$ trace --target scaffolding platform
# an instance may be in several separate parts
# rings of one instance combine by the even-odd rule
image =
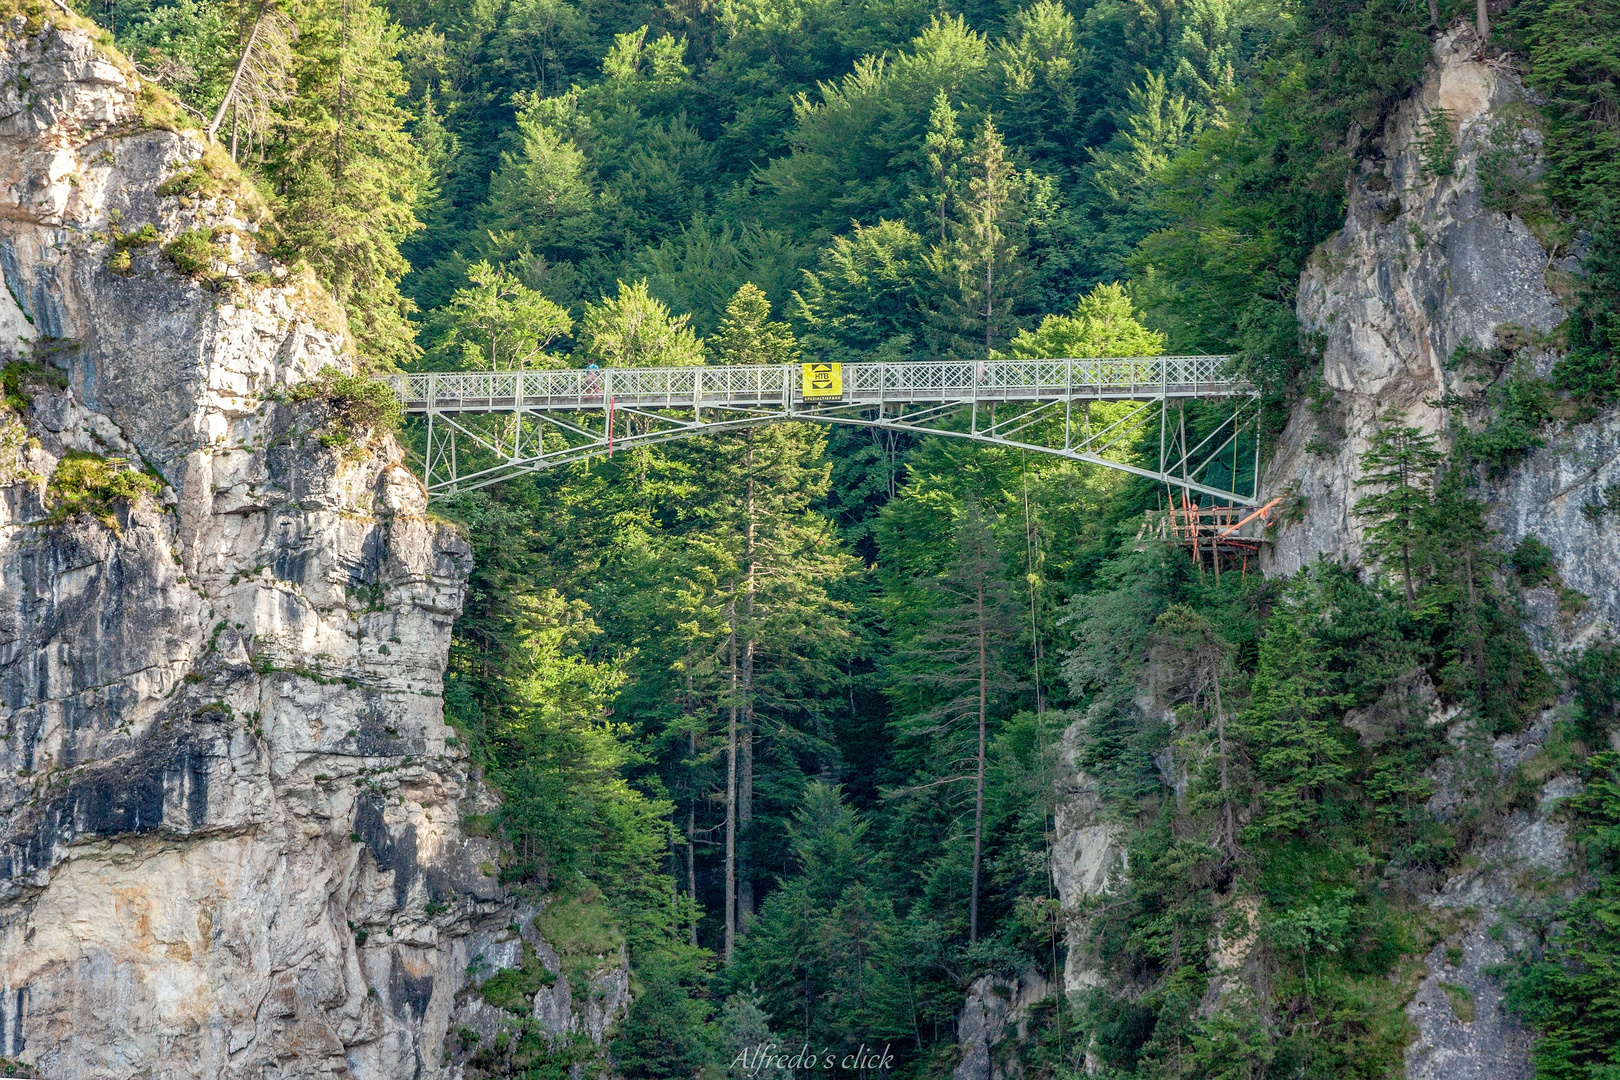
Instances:
[[[1257,558],[1261,547],[1270,542],[1264,531],[1276,520],[1285,499],[1280,496],[1259,507],[1236,504],[1200,505],[1185,497],[1172,493],[1170,508],[1147,512],[1136,538],[1139,547],[1153,540],[1186,547],[1199,567],[1207,566],[1219,574],[1224,566],[1246,573],[1250,559]]]

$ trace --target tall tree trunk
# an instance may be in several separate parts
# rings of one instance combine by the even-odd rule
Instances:
[[[986,228],[986,271],[985,278],[986,308],[985,343],[987,360],[993,348],[993,308],[994,248],[992,228],[987,219]]]
[[[753,430],[745,434],[747,478],[745,492],[745,511],[746,517],[744,559],[746,578],[745,601],[745,629],[742,662],[742,722],[739,733],[741,757],[739,769],[738,822],[742,849],[739,854],[738,883],[739,932],[747,934],[754,916],[754,891],[746,848],[753,810],[755,713],[754,704],[754,668],[756,648],[755,619],[757,575],[756,568],[756,520]]]
[[[686,835],[686,862],[688,894],[693,904],[693,916],[689,931],[689,943],[694,946],[698,945],[698,937],[697,900],[695,874],[695,805],[689,802]]]
[[[1213,687],[1217,718],[1217,728],[1220,782],[1224,808],[1224,831],[1223,846],[1228,858],[1232,857],[1235,851],[1234,813],[1229,791],[1228,764],[1228,754],[1224,728],[1224,713],[1217,665],[1213,678]]]
[[[728,606],[729,627],[728,658],[730,666],[730,693],[727,752],[726,833],[725,848],[724,959],[729,965],[734,955],[736,932],[736,877],[738,729],[738,711],[736,699],[738,682],[735,599]]]
[[[344,173],[345,155],[344,139],[346,123],[346,96],[347,26],[348,5],[347,0],[342,1],[340,16],[340,42],[338,72],[336,150],[334,166],[334,174],[341,179]]]
[[[693,917],[690,927],[690,943],[694,946],[698,944],[698,928],[697,923],[698,899],[696,891],[695,870],[695,815],[696,793],[688,789],[688,812],[686,830],[687,877],[688,893],[693,905]],[[695,761],[697,757],[697,747],[695,731],[689,730],[689,760]],[[688,679],[688,689],[690,692],[690,673]]]
[[[1481,45],[1489,40],[1491,26],[1489,17],[1488,0],[1476,0],[1477,32]]]
[[[214,117],[206,129],[206,134],[210,143],[214,141],[225,114],[241,84],[244,72],[252,57],[268,7],[266,4],[260,10],[254,22],[247,41],[243,48],[230,83]]]
[[[1438,0],[1428,0],[1428,7],[1430,19],[1430,28],[1434,29],[1438,28],[1439,20],[1439,15]]]
[[[1405,594],[1409,609],[1415,607],[1415,591],[1413,581],[1410,544],[1403,542],[1401,546],[1401,553]]]
[[[977,587],[976,605],[979,673],[978,692],[978,726],[976,796],[970,907],[970,942],[976,942],[978,935],[978,919],[981,873],[986,757],[988,654],[984,583],[981,579]]]

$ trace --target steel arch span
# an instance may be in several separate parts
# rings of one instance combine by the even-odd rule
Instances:
[[[728,366],[429,373],[394,376],[390,381],[408,415],[425,428],[421,472],[431,498],[472,490],[520,475],[641,446],[783,421],[811,421],[944,436],[1086,462],[1162,482],[1188,499],[1194,492],[1241,506],[1256,506],[1260,470],[1257,389],[1230,372],[1229,358],[1218,356],[1159,357]],[[1190,446],[1183,411],[1188,400],[1226,400],[1232,406],[1215,429]],[[1157,469],[1128,453],[1156,421],[1159,429]],[[1114,406],[1094,424],[1090,405],[1105,402]]]

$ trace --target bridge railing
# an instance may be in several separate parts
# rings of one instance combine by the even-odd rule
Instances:
[[[412,373],[389,379],[411,413],[442,409],[476,411],[522,408],[600,408],[609,398],[653,407],[734,403],[794,403],[804,401],[798,365],[735,365],[670,368],[556,369],[523,371]],[[1163,357],[968,361],[914,361],[842,364],[842,400],[861,402],[1043,397],[1140,392],[1145,396],[1247,393],[1247,383],[1227,372],[1228,356],[1167,356]]]

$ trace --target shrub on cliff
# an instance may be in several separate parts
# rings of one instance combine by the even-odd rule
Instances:
[[[47,485],[44,501],[52,524],[63,522],[84,513],[94,516],[110,529],[119,528],[112,509],[119,500],[134,503],[143,495],[156,496],[160,489],[158,479],[136,469],[124,458],[102,456],[71,450],[62,458]]]
[[[322,368],[318,376],[293,388],[288,398],[292,403],[319,402],[324,405],[326,414],[319,442],[324,447],[346,453],[360,450],[376,437],[388,434],[397,429],[403,417],[402,405],[388,384],[360,375],[346,375],[329,365]]]

